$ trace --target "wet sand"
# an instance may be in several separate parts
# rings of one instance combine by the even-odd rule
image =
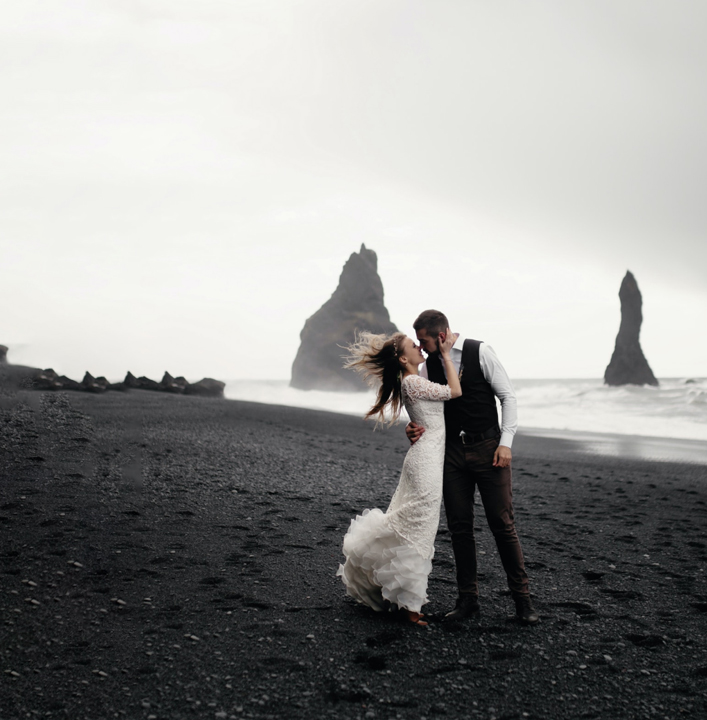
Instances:
[[[574,455],[596,455],[612,458],[707,465],[707,441],[679,438],[671,438],[653,437],[594,432],[590,433],[566,430],[554,430],[530,428],[524,429],[523,436],[531,439],[534,444],[539,438],[550,438],[566,442],[553,445],[553,453],[564,452]]]
[[[590,452],[578,441],[520,435],[514,447],[514,491],[517,522],[541,623],[534,627],[518,626],[483,511],[478,514],[482,616],[478,622],[441,623],[456,598],[451,548],[443,517],[429,590],[428,629],[404,625],[395,614],[377,614],[345,598],[337,571],[342,537],[352,516],[373,505],[384,508],[394,489],[407,444],[401,427],[377,432],[358,418],[310,410],[134,391],[126,394],[30,393],[0,397],[0,595],[2,659],[0,717],[123,718],[486,718],[703,718],[707,712],[707,466],[608,457]]]

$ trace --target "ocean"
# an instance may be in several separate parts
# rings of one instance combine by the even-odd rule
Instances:
[[[584,440],[590,450],[615,455],[624,454],[629,446],[633,448],[630,455],[641,458],[707,462],[707,378],[663,378],[658,387],[638,386],[607,387],[601,379],[514,380],[518,402],[519,428],[524,433]],[[233,380],[226,383],[226,398],[323,410],[363,416],[372,403],[373,393],[339,393],[299,390],[289,387],[288,380]],[[611,436],[621,436],[612,441]]]

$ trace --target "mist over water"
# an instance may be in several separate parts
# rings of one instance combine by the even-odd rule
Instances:
[[[660,379],[660,387],[635,386],[607,387],[598,379],[558,380],[514,380],[518,403],[520,430],[536,429],[590,433],[601,433],[687,440],[707,441],[707,378]],[[318,391],[301,391],[290,387],[287,380],[233,380],[226,383],[226,398],[315,409],[363,416],[373,403],[374,393],[334,393]]]

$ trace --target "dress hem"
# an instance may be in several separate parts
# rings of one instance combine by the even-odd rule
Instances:
[[[345,584],[348,595],[377,611],[387,610],[390,604],[417,613],[428,600],[427,595],[428,576],[431,570],[431,559],[424,558],[392,525],[389,518],[378,507],[364,512],[352,521],[344,540],[345,563],[339,566],[337,573]]]

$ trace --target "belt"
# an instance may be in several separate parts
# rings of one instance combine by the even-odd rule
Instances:
[[[459,433],[459,436],[463,445],[467,446],[498,436],[500,433],[500,429],[498,425],[492,427],[481,433],[472,434],[468,433],[463,430]]]

